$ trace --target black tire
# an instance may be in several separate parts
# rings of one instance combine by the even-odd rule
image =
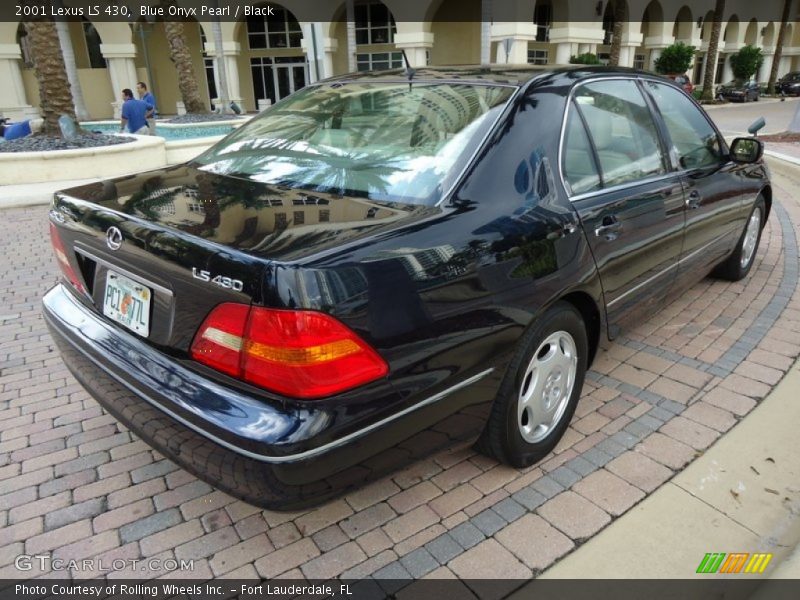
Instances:
[[[755,260],[761,236],[765,222],[766,210],[766,204],[763,196],[759,195],[755,202],[746,222],[744,228],[737,244],[730,256],[714,270],[713,275],[719,278],[731,281],[738,281],[747,276]],[[760,215],[755,244],[749,259],[746,264],[742,264],[746,237],[751,219],[757,210]]]
[[[570,303],[558,302],[546,311],[525,333],[497,394],[486,426],[476,446],[479,451],[509,465],[520,468],[528,466],[542,459],[554,448],[568,427],[580,397],[588,362],[588,340],[585,324],[579,312]],[[552,428],[541,440],[530,442],[523,437],[518,414],[519,398],[527,371],[535,353],[548,338],[558,332],[566,332],[571,336],[577,358],[577,366],[572,387],[561,416],[554,420]],[[526,385],[532,385],[529,378]]]

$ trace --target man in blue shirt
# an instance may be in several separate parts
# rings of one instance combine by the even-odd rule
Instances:
[[[148,126],[150,130],[150,135],[155,135],[155,119],[158,113],[157,109],[156,100],[153,94],[148,90],[147,85],[141,81],[137,83],[136,89],[139,98],[149,104],[153,107],[153,116],[147,119]]]
[[[126,127],[130,133],[144,135],[149,134],[149,128],[147,122],[147,118],[152,116],[154,107],[146,102],[142,100],[135,99],[131,90],[128,88],[122,90],[122,95],[123,103],[121,111],[120,133],[124,131]]]

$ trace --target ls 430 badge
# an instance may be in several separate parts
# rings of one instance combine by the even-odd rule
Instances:
[[[226,289],[231,289],[235,291],[243,291],[243,281],[220,275],[213,276],[209,271],[197,269],[196,267],[192,267],[192,273],[193,277],[202,281],[214,284]]]

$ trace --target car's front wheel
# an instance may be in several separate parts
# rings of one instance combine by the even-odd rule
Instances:
[[[749,272],[753,264],[758,248],[766,214],[766,206],[763,196],[758,196],[736,247],[730,256],[716,268],[713,275],[732,281],[738,281],[744,278]]]
[[[554,448],[566,430],[579,400],[587,367],[588,347],[586,328],[581,315],[573,306],[565,302],[558,302],[544,313],[526,333],[502,383],[488,422],[477,447],[501,461],[516,467],[525,467],[543,458]]]

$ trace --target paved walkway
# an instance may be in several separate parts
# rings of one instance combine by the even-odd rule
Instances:
[[[143,444],[110,417],[74,382],[54,350],[39,311],[40,295],[56,281],[58,271],[49,246],[45,206],[4,210],[0,222],[0,298],[0,578],[19,575],[11,562],[17,554],[49,553],[59,558],[158,559],[113,575],[134,577],[169,576],[170,560],[194,560],[192,576],[383,577],[444,576],[530,578],[572,553],[562,568],[592,546],[579,547],[644,500],[682,471],[758,405],[791,367],[800,350],[800,298],[797,294],[800,209],[791,193],[800,183],[788,173],[776,175],[776,201],[751,275],[741,283],[704,280],[670,306],[601,353],[589,375],[573,423],[551,457],[535,467],[517,471],[465,449],[444,452],[314,510],[295,513],[263,512],[212,489]]]

